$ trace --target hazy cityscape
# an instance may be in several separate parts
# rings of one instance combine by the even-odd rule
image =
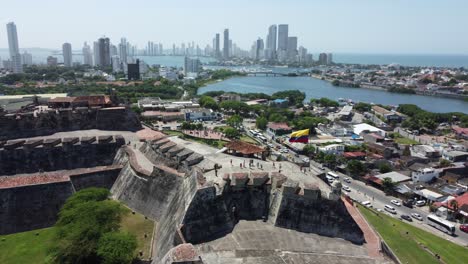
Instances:
[[[281,3],[272,1],[222,3],[209,0],[162,2],[109,3],[84,1],[73,7],[59,1],[52,0],[41,3],[0,3],[5,9],[0,15],[0,99],[0,263],[166,264],[173,263],[288,263],[292,264],[323,263],[371,264],[384,263],[466,263],[468,259],[468,57],[465,12],[468,4],[457,0],[440,3],[436,1],[345,1],[341,0]],[[427,18],[437,14],[438,22]]]

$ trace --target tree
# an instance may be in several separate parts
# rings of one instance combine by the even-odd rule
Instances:
[[[326,154],[324,157],[324,163],[326,163],[328,167],[333,168],[336,166],[337,160],[336,155],[332,154]]]
[[[296,105],[302,103],[306,97],[304,92],[300,92],[299,90],[287,90],[278,92],[272,94],[271,99],[283,99],[288,98],[288,104],[291,105]]]
[[[311,156],[315,154],[316,150],[317,149],[313,146],[314,145],[308,144],[304,146],[303,150],[304,154],[310,157]]]
[[[237,114],[241,113],[245,113],[249,112],[249,106],[245,103],[244,102],[232,101],[227,100],[220,103],[219,107],[227,111],[233,111],[237,113]]]
[[[360,102],[356,104],[355,104],[354,108],[356,111],[363,112],[369,112],[371,109],[371,105],[366,103]]]
[[[102,264],[130,264],[135,256],[134,252],[137,246],[136,238],[132,235],[125,233],[115,232],[111,232],[103,235],[99,241],[98,245],[97,254],[102,260]]]
[[[258,129],[265,130],[267,126],[268,122],[267,118],[265,116],[261,116],[256,119],[256,126]]]
[[[59,218],[55,226],[56,231],[55,238],[57,242],[51,250],[51,258],[56,263],[98,263],[100,259],[97,253],[99,240],[107,233],[112,232],[118,232],[120,220],[124,210],[118,202],[106,199],[110,194],[108,190],[97,188],[88,188],[80,191],[71,196],[66,202],[59,213]]]
[[[239,131],[236,129],[232,127],[228,127],[226,128],[225,128],[223,132],[224,132],[224,135],[228,138],[238,138],[240,135]]]
[[[326,98],[323,97],[319,99],[311,99],[310,101],[311,103],[315,103],[323,107],[338,107],[339,105],[340,104],[336,101]]]
[[[379,168],[379,172],[383,174],[383,173],[387,173],[392,171],[392,169],[390,165],[384,163],[380,165]]]
[[[231,126],[234,127],[238,127],[242,124],[243,120],[243,119],[240,115],[236,114],[232,116],[227,119],[226,123]]]
[[[448,160],[444,159],[440,159],[439,163],[439,167],[442,168],[448,167],[451,166],[451,162]]]
[[[382,186],[384,190],[384,192],[388,194],[392,193],[395,187],[395,183],[393,182],[391,178],[387,177],[385,177],[382,182]]]
[[[347,163],[347,169],[349,173],[353,176],[358,176],[364,174],[366,171],[366,166],[360,161],[356,160],[352,160]]]
[[[458,212],[459,206],[458,202],[456,201],[458,200],[452,199],[449,204],[450,204],[450,208],[451,206],[452,208],[455,213]]]
[[[216,110],[219,108],[218,104],[216,102],[212,97],[204,95],[199,100],[199,102],[200,106],[211,109]]]

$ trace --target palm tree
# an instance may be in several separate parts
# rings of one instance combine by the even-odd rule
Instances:
[[[458,212],[458,207],[459,209],[458,205],[459,206],[458,202],[454,199],[450,201],[450,205],[455,213]]]

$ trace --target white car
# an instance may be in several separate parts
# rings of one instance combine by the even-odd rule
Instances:
[[[372,208],[372,203],[371,205],[370,201],[363,201],[361,204],[365,206],[370,208],[371,206]]]
[[[351,190],[348,186],[344,185],[343,184],[342,188],[344,191],[351,192]]]
[[[397,200],[391,200],[391,203],[397,206],[401,206],[401,202],[400,202]]]
[[[420,221],[423,221],[423,219],[421,215],[417,213],[411,213],[411,217],[412,217]]]
[[[303,158],[302,161],[306,163],[310,162],[309,158]]]
[[[417,207],[418,205],[420,207],[425,205],[427,203],[423,200],[420,200],[415,203]]]
[[[376,210],[379,212],[384,212],[384,210],[379,208]]]
[[[349,177],[345,177],[347,178],[344,178],[344,181],[348,183],[351,183],[351,179]]]

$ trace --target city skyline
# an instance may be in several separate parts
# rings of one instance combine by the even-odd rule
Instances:
[[[136,0],[135,4],[122,10],[119,6],[119,1],[114,1],[112,6],[107,3],[93,3],[93,8],[89,8],[88,1],[73,6],[74,13],[61,14],[55,11],[69,4],[51,0],[41,3],[27,3],[29,8],[25,9],[23,1],[13,2],[3,5],[0,14],[0,21],[5,24],[11,21],[16,22],[21,40],[20,49],[37,47],[53,49],[60,49],[63,43],[68,42],[77,50],[86,41],[90,42],[105,35],[116,45],[123,36],[142,48],[150,40],[170,48],[173,43],[186,43],[194,41],[202,48],[207,44],[212,45],[213,33],[228,28],[230,37],[241,49],[248,49],[253,41],[259,37],[265,38],[265,31],[271,24],[289,24],[290,29],[289,36],[298,36],[300,44],[312,52],[327,52],[421,54],[468,54],[468,38],[464,29],[468,26],[462,10],[467,10],[468,4],[458,0],[451,0],[440,3],[433,1],[380,1],[376,3],[368,0],[350,1],[333,0],[323,4],[316,1],[307,2],[295,0],[282,5],[275,1],[260,1],[252,3],[243,0],[224,4],[222,13],[207,0],[194,3],[183,1],[144,3],[145,8],[138,8],[140,1]],[[0,34],[0,48],[7,48],[6,34]],[[37,18],[38,14],[46,9],[55,16]],[[133,20],[125,19],[131,14],[138,14],[138,19]],[[239,19],[239,12],[250,19]],[[113,12],[98,12],[102,7]],[[194,23],[185,23],[197,17]],[[155,13],[158,17],[157,21],[153,20]],[[86,20],[81,17],[86,12]],[[151,23],[154,27],[145,27]],[[433,19],[435,16],[444,19]],[[50,38],[42,36],[55,36]]]

